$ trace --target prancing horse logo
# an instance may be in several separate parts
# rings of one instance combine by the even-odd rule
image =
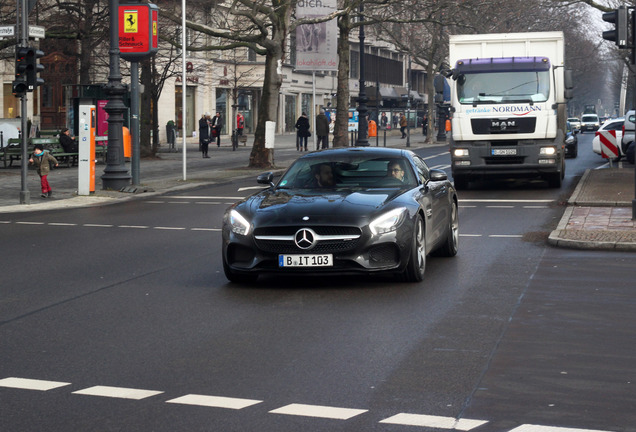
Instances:
[[[314,231],[310,229],[305,228],[298,230],[295,234],[294,239],[295,243],[300,249],[307,250],[313,248],[315,245],[315,241],[316,235]]]

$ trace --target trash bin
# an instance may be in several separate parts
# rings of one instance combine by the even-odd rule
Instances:
[[[368,136],[371,137],[376,137],[377,135],[377,124],[374,120],[370,120],[368,123]]]

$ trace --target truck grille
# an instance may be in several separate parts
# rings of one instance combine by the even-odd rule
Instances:
[[[519,118],[518,117],[501,119],[495,118],[485,118],[471,119],[471,126],[474,134],[478,135],[497,134],[509,134],[532,133],[535,131],[536,125],[536,117],[523,118]]]

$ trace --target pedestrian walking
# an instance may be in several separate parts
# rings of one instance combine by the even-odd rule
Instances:
[[[211,123],[212,129],[212,138],[216,138],[217,147],[220,147],[220,137],[223,124],[222,125],[222,120],[221,113],[217,112]]]
[[[29,160],[29,164],[36,164],[37,172],[40,177],[41,187],[42,192],[41,197],[46,198],[52,196],[52,190],[47,178],[50,171],[51,164],[58,168],[58,161],[48,151],[44,152],[42,144],[36,144],[34,147],[34,152]]]
[[[315,130],[317,138],[316,150],[321,149],[319,148],[326,149],[329,147],[329,121],[325,113],[324,109],[320,109],[319,113],[316,117],[316,128]]]
[[[244,118],[243,114],[239,112],[237,115],[237,134],[238,136],[242,136],[243,135],[244,125]]]
[[[385,112],[383,112],[381,116],[380,123],[381,129],[387,129],[388,123],[388,118]]]
[[[393,125],[393,129],[397,129],[398,124],[399,120],[399,117],[397,113],[393,115],[392,119]]]
[[[297,130],[297,139],[296,143],[297,151],[302,151],[304,146],[304,151],[307,151],[307,139],[311,136],[310,127],[309,121],[306,113],[302,112],[301,116],[297,120],[295,126]]]
[[[206,112],[199,121],[199,147],[203,158],[209,158],[208,153],[208,149],[210,141],[210,113]]]
[[[422,120],[423,124],[422,125],[423,129],[422,131],[424,136],[427,136],[428,128],[428,120],[426,115],[424,115]]]
[[[400,130],[402,135],[401,137],[402,139],[406,138],[406,134],[405,130],[407,126],[407,120],[404,114],[405,113],[401,113],[399,122],[400,126]]]

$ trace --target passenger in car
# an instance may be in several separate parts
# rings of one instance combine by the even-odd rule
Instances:
[[[314,172],[313,187],[322,188],[331,188],[335,187],[335,181],[332,166],[328,163],[322,163],[314,167]]]

